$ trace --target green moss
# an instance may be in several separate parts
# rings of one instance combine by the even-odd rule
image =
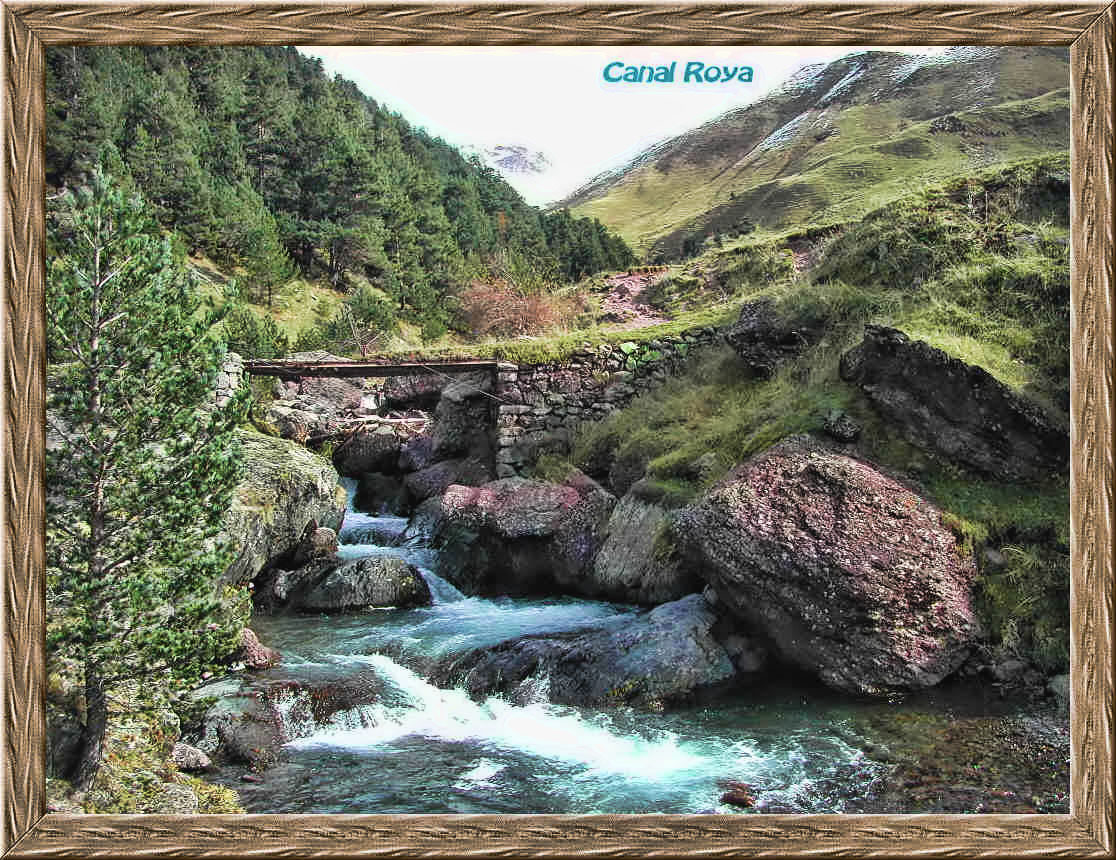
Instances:
[[[538,480],[556,483],[561,483],[566,480],[575,469],[568,459],[552,453],[545,453],[539,457],[531,470],[531,477]]]
[[[1006,563],[1001,567],[985,569],[977,585],[977,604],[993,642],[1005,650],[1029,658],[1050,672],[1066,672],[1069,655],[1069,556],[1067,551],[1045,544],[1029,543],[1000,546],[1000,552]]]
[[[182,784],[189,786],[197,796],[199,805],[198,812],[202,814],[243,814],[245,811],[235,790],[227,787],[209,783],[197,777],[179,774],[178,781]]]
[[[674,557],[677,547],[672,525],[670,520],[664,520],[658,526],[653,537],[651,552],[652,558],[661,563],[666,563]]]
[[[604,343],[617,344],[631,342],[638,346],[653,340],[685,333],[694,329],[710,326],[722,326],[734,320],[739,311],[740,301],[691,311],[669,322],[636,330],[593,328],[547,336],[529,337],[513,340],[495,340],[464,344],[447,344],[422,351],[423,358],[475,358],[496,359],[521,364],[539,364],[565,360],[584,347],[594,347]],[[382,353],[381,357],[403,358],[412,352],[408,350]]]
[[[581,468],[591,471],[598,464],[637,456],[648,462],[648,477],[687,495],[719,479],[732,464],[738,463],[789,435],[819,428],[829,410],[842,407],[851,395],[848,386],[836,379],[837,350],[827,347],[783,369],[773,380],[751,381],[740,359],[727,347],[708,351],[702,358],[693,362],[686,373],[633,400],[629,406],[600,423],[583,425],[574,439],[573,461]],[[694,463],[708,453],[716,454],[715,465],[700,475],[694,475]]]
[[[82,802],[85,812],[121,814],[148,813],[167,811],[169,785],[185,788],[197,798],[198,811],[204,813],[243,813],[234,790],[210,784],[199,778],[181,773],[168,758],[172,746],[180,738],[180,720],[168,707],[166,693],[156,685],[145,688],[133,684],[113,695],[102,763],[93,786]],[[56,786],[63,798],[70,793],[68,786]]]

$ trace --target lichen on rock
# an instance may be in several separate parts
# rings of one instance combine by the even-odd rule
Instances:
[[[687,547],[722,603],[754,630],[767,637],[784,660],[816,674],[828,686],[859,694],[880,694],[935,685],[961,666],[979,629],[971,604],[971,586],[976,568],[933,504],[866,462],[833,452],[808,437],[796,437],[779,444],[740,467],[679,515],[679,532],[687,537]]]

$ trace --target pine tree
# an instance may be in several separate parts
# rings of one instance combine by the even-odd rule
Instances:
[[[53,363],[48,391],[47,516],[48,587],[57,611],[47,635],[49,651],[77,661],[83,674],[86,715],[75,785],[90,787],[99,767],[107,721],[107,693],[126,678],[191,679],[232,651],[238,627],[222,606],[216,586],[230,559],[217,534],[237,477],[234,420],[244,404],[238,399],[223,409],[207,408],[222,357],[220,347],[211,337],[185,270],[145,215],[142,203],[96,170],[89,186],[64,196],[52,208],[47,292],[48,350]]]

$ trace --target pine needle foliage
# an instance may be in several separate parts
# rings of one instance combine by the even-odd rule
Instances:
[[[47,334],[52,366],[48,391],[47,510],[48,585],[54,609],[47,648],[81,665],[87,713],[76,783],[83,788],[91,784],[99,766],[107,713],[106,692],[125,679],[191,680],[232,650],[238,630],[222,607],[216,585],[230,558],[217,536],[238,475],[233,429],[244,402],[237,399],[220,410],[212,407],[214,385],[222,358],[221,347],[207,335],[208,321],[198,310],[198,299],[169,242],[158,234],[138,197],[125,195],[115,182],[97,170],[88,186],[63,196],[51,207],[47,294]]]

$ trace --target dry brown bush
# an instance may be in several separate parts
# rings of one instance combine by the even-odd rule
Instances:
[[[465,289],[460,297],[462,315],[469,330],[475,337],[525,335],[541,333],[569,327],[587,308],[585,296],[579,293],[561,296],[544,292],[525,293],[505,282],[482,282],[476,281]]]

